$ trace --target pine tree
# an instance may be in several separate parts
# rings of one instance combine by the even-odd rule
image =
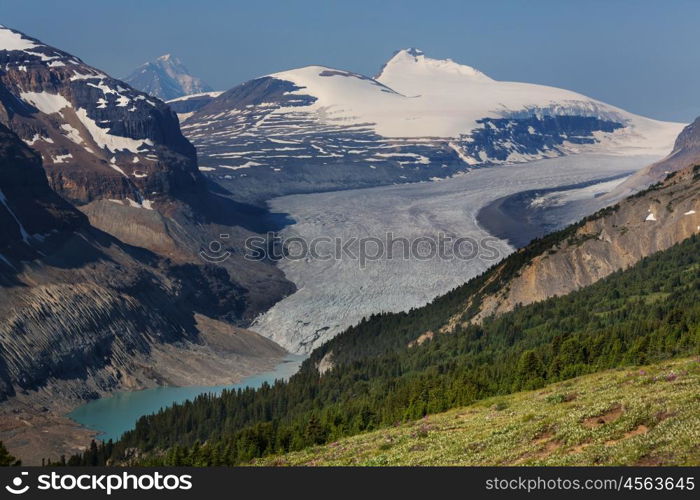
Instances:
[[[21,461],[12,456],[0,440],[0,466],[21,466]]]

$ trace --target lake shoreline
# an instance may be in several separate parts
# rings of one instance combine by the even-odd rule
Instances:
[[[59,460],[62,455],[69,456],[84,450],[92,439],[100,439],[99,431],[84,425],[69,417],[78,408],[110,398],[118,393],[143,391],[165,386],[176,388],[199,387],[213,385],[235,385],[249,378],[274,370],[290,354],[279,347],[279,353],[248,359],[246,363],[236,362],[236,356],[231,357],[228,364],[222,364],[222,359],[212,358],[211,352],[203,352],[202,346],[169,346],[164,352],[152,353],[152,357],[141,360],[140,376],[119,378],[121,383],[116,385],[88,384],[82,379],[54,380],[39,389],[20,392],[0,404],[0,439],[13,456],[20,458],[24,465],[41,465],[43,459]],[[214,363],[207,375],[197,369],[200,363]],[[107,367],[104,373],[96,374],[96,379],[106,380]],[[160,367],[163,377],[156,376],[155,367]],[[180,367],[175,369],[171,366],[178,358]],[[190,361],[182,365],[185,358]]]
[[[306,356],[287,354],[272,369],[251,374],[230,383],[215,385],[161,386],[131,391],[116,391],[108,396],[91,401],[77,407],[65,415],[83,427],[96,433],[96,439],[104,441],[111,439],[116,440],[125,432],[133,428],[138,419],[149,414],[157,413],[160,409],[183,403],[204,394],[217,395],[226,390],[257,388],[266,383],[272,384],[276,380],[286,380],[298,371]]]

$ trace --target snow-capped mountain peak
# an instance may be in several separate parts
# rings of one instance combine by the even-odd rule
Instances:
[[[83,61],[76,57],[41,42],[20,32],[0,24],[0,51],[4,51],[8,53],[23,53],[26,57],[28,62],[37,60],[46,66],[55,68],[69,66],[75,66],[84,65]],[[8,68],[9,60],[5,65],[5,71]]]
[[[434,59],[427,56],[421,49],[409,48],[396,51],[391,59],[385,63],[375,79],[391,87],[400,92],[410,90],[424,91],[433,88],[436,80],[449,80],[457,82],[464,81],[473,81],[489,82],[494,81],[482,72],[470,66],[458,63],[450,59]],[[394,83],[398,88],[392,87]]]
[[[180,59],[169,53],[161,56],[153,61],[145,63],[130,74],[125,80],[129,84],[138,89],[165,100],[173,99],[187,95],[212,91],[214,89],[199,78],[191,74]]]
[[[308,191],[310,185],[342,187],[443,178],[478,166],[521,162],[586,151],[631,154],[668,152],[682,125],[646,119],[573,91],[542,85],[494,80],[476,69],[449,59],[432,59],[417,49],[403,49],[394,54],[376,78],[322,66],[308,66],[267,75],[236,86],[216,98],[177,111],[187,115],[182,131],[197,146],[201,169],[222,182],[233,182],[239,194],[247,183],[259,190],[262,184],[274,194]]]

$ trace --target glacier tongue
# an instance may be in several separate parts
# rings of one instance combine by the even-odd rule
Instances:
[[[373,237],[383,239],[390,232],[394,238],[404,237],[412,241],[422,237],[437,239],[440,233],[479,240],[491,236],[476,224],[476,216],[481,207],[500,197],[523,191],[577,184],[635,170],[659,158],[655,156],[615,156],[590,154],[539,161],[522,165],[478,170],[465,175],[437,182],[393,186],[276,198],[269,203],[273,211],[289,213],[296,223],[282,231],[285,238],[299,236],[308,241],[321,236],[347,241],[351,238]],[[400,311],[419,306],[459,285],[488,268],[495,261],[484,259],[462,260],[385,258],[369,262],[361,269],[358,261],[346,255],[340,260],[303,259],[281,261],[280,265],[286,276],[297,285],[298,291],[284,299],[258,318],[252,328],[294,352],[308,352],[363,318],[382,311]],[[504,257],[513,250],[504,240],[494,240],[491,245]]]

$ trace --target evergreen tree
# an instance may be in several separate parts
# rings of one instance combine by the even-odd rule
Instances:
[[[0,466],[21,466],[21,461],[12,456],[0,440]]]

